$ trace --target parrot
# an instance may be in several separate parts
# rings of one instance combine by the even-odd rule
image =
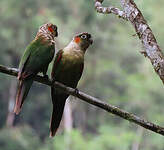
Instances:
[[[53,83],[56,81],[61,83],[65,85],[76,89],[79,80],[80,80],[83,71],[84,65],[84,55],[89,46],[93,43],[92,39],[91,34],[87,33],[88,32],[84,32],[78,34],[74,36],[72,40],[65,48],[58,51],[54,60],[51,74],[51,78]],[[56,136],[55,135],[57,130],[60,124],[62,117],[66,100],[68,98],[69,94],[67,94],[54,88],[55,87],[51,86],[51,95],[53,107],[50,124],[50,137]]]
[[[39,72],[43,73],[43,76],[47,78],[48,78],[48,75],[46,75],[49,64],[52,60],[54,56],[55,50],[55,40],[54,40],[58,35],[57,26],[51,23],[45,23],[47,24],[43,24],[39,29],[34,40],[27,46],[22,57],[21,58],[19,66],[19,70],[17,78],[18,79],[18,83],[16,95],[16,101],[14,109],[14,113],[17,114],[19,114],[21,110],[23,104],[26,98],[31,87],[35,77]]]

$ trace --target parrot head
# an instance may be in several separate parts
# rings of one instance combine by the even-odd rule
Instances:
[[[80,46],[81,49],[85,51],[93,42],[91,35],[92,34],[86,33],[88,32],[84,32],[82,33],[81,33],[77,35],[73,38],[73,41]]]
[[[53,37],[57,37],[58,35],[57,26],[51,23],[47,23],[43,25],[39,28],[39,32],[51,35]]]

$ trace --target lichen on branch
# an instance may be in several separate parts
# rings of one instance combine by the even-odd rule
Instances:
[[[161,50],[159,46],[151,29],[147,23],[141,12],[133,0],[120,0],[123,11],[119,10],[118,8],[110,7],[103,7],[102,4],[104,0],[96,0],[95,3],[95,8],[97,12],[101,13],[105,14],[104,13],[108,14],[112,13],[121,17],[122,18],[127,20],[130,21],[134,28],[136,32],[136,33],[141,41],[145,51],[144,54],[142,51],[142,55],[143,54],[149,58],[155,71],[159,76],[163,83],[164,83],[164,55]],[[108,8],[113,8],[111,9],[115,11],[109,11],[110,9]]]

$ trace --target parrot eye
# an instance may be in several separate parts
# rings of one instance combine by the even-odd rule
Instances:
[[[81,35],[82,40],[83,39],[86,39],[87,37],[87,35]]]

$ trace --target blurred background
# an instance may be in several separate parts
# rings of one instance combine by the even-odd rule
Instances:
[[[118,18],[113,15],[104,15],[96,13],[94,9],[94,1],[88,0],[19,0],[0,0],[0,64],[10,67],[18,67],[20,58],[29,42],[34,39],[39,26],[47,22],[52,22],[58,26],[59,33],[59,37],[57,41],[57,50],[67,45],[72,38],[76,33],[85,31],[91,33],[95,42],[89,49],[86,54],[85,61],[85,69],[82,78],[79,83],[78,88],[84,92],[135,114],[159,125],[164,126],[164,98],[163,85],[161,81],[154,71],[149,60],[138,52],[143,49],[138,37],[132,36],[136,33],[130,23]],[[17,78],[0,73],[0,150],[88,150],[158,150],[164,150],[164,137],[146,130],[138,126],[106,112],[71,96],[70,100],[66,107],[61,125],[55,138],[49,138],[49,124],[52,107],[50,96],[50,88],[44,85],[38,83],[34,83],[30,91],[27,99],[20,115],[16,116],[12,113],[15,100],[15,95],[17,84]],[[136,2],[146,18],[154,33],[161,48],[164,49],[163,41],[164,33],[164,21],[163,17],[164,5],[164,0],[158,0],[158,4],[155,0],[140,0]],[[113,2],[106,1],[104,4],[109,5],[120,6],[119,1]],[[52,65],[52,63],[49,67],[49,75]]]

